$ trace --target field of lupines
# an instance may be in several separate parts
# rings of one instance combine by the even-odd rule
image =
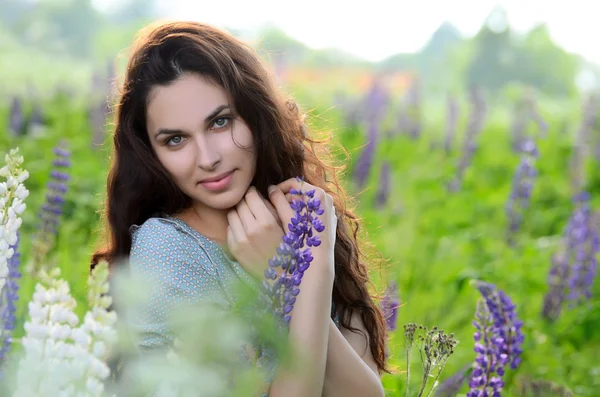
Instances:
[[[387,294],[380,302],[388,317],[390,363],[394,373],[383,377],[388,396],[426,396],[437,378],[439,385],[430,395],[449,396],[600,396],[600,331],[599,283],[595,282],[598,244],[597,189],[600,134],[596,104],[586,98],[566,104],[525,98],[514,104],[490,99],[477,90],[448,98],[447,103],[429,103],[415,87],[402,96],[385,91],[385,84],[375,82],[363,96],[336,94],[324,99],[318,92],[298,91],[300,104],[313,109],[312,125],[319,131],[333,130],[335,139],[352,155],[346,179],[348,189],[357,200],[359,214],[365,221],[367,237],[387,260],[385,267],[371,269],[378,290]],[[20,177],[29,194],[8,178],[8,167],[0,173],[0,196],[10,191],[19,201],[0,200],[0,226],[10,220],[0,236],[0,275],[8,278],[2,290],[2,355],[18,358],[4,365],[17,367],[17,385],[6,380],[5,389],[26,397],[34,371],[25,369],[36,362],[36,341],[48,331],[50,340],[67,341],[84,348],[64,354],[55,374],[73,371],[73,377],[62,375],[63,382],[78,378],[91,395],[101,395],[97,381],[108,377],[103,346],[113,340],[111,330],[114,319],[104,311],[109,302],[100,299],[104,269],[88,284],[90,254],[101,240],[98,209],[102,201],[109,156],[109,139],[103,133],[105,102],[86,100],[61,92],[43,101],[7,98],[0,111],[0,154],[18,146],[28,177]],[[37,387],[53,396],[42,367],[38,367]],[[65,306],[44,320],[44,306]],[[419,393],[424,371],[430,379],[424,393]],[[20,222],[9,222],[21,216],[18,241],[14,232]],[[8,270],[3,270],[2,255],[8,258]]]

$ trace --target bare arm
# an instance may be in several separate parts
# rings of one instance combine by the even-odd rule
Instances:
[[[340,331],[331,319],[329,323],[329,339],[323,396],[330,397],[384,397],[384,391],[378,373],[378,369],[370,349],[365,328],[360,316],[355,312],[351,318],[351,326],[363,331],[366,335],[356,332],[352,332],[344,328]]]
[[[290,344],[302,361],[296,369],[283,369],[276,375],[269,392],[269,397],[321,397],[324,385],[330,330],[331,299],[333,279],[333,275],[323,269],[329,268],[326,264],[315,263],[319,259],[315,258],[309,269],[305,273],[300,288],[300,292],[295,303],[289,331]]]

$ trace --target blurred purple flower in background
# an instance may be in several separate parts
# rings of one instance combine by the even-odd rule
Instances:
[[[22,101],[16,96],[12,98],[9,114],[9,121],[8,126],[11,133],[16,136],[25,134],[26,130],[26,120],[25,116]]]
[[[70,178],[68,171],[71,165],[70,159],[71,153],[66,148],[66,142],[62,140],[53,150],[55,157],[50,175],[50,180],[47,185],[46,201],[42,206],[39,216],[41,221],[32,242],[33,252],[33,259],[26,269],[29,274],[36,274],[42,267],[46,265],[47,256],[53,245],[58,232],[60,220],[65,202],[65,195],[67,191],[67,183]]]
[[[477,147],[476,139],[484,126],[486,114],[486,105],[482,91],[477,88],[472,88],[470,92],[471,109],[465,134],[461,156],[457,168],[455,179],[450,182],[448,189],[453,192],[459,191],[461,189],[465,171],[470,164],[473,156]]]
[[[391,282],[387,289],[384,296],[381,301],[380,306],[381,310],[386,322],[386,327],[388,331],[394,331],[397,329],[398,313],[398,309],[400,305],[400,300],[398,292],[398,287],[396,282]]]
[[[436,392],[435,397],[455,397],[459,392],[463,385],[470,377],[472,370],[472,365],[466,365],[455,374],[445,380],[438,387]]]
[[[379,136],[378,125],[374,122],[370,122],[368,126],[368,131],[367,144],[364,146],[359,158],[356,163],[354,170],[354,180],[359,189],[362,189],[366,184],[369,177],[379,141]]]
[[[383,76],[376,76],[370,88],[366,93],[362,105],[364,106],[366,114],[365,113],[366,118],[365,122],[369,124],[379,122],[385,114],[390,100],[390,96],[384,86],[384,80]]]
[[[551,321],[556,320],[559,316],[564,302],[569,302],[569,306],[573,307],[591,298],[593,285],[597,274],[597,256],[600,245],[600,240],[597,228],[598,224],[591,211],[590,204],[590,195],[586,192],[582,192],[574,197],[575,208],[566,226],[563,239],[564,249],[555,254],[548,278],[549,289],[545,297],[542,312],[543,317]]]
[[[575,145],[570,162],[570,167],[572,187],[575,192],[580,192],[584,189],[585,171],[585,160],[588,148],[591,142],[591,137],[598,112],[598,102],[595,96],[592,95],[584,102],[582,112],[582,120],[577,132]],[[598,144],[600,145],[600,139]]]
[[[387,161],[383,161],[380,169],[379,182],[376,197],[376,207],[381,210],[387,203],[390,195],[391,185],[391,164]]]
[[[451,152],[452,146],[456,132],[458,124],[459,112],[459,104],[457,99],[453,95],[448,95],[447,100],[447,110],[446,119],[445,134],[444,149],[447,154]]]
[[[507,243],[511,245],[514,244],[514,239],[521,226],[525,211],[529,206],[531,196],[535,179],[537,175],[535,164],[539,154],[534,141],[530,139],[522,140],[522,146],[520,150],[522,154],[521,160],[514,175],[511,193],[506,203],[505,209],[509,224],[507,232]]]
[[[414,139],[418,138],[421,134],[422,128],[421,117],[422,119],[422,99],[421,84],[419,79],[415,77],[412,82],[404,99],[402,108],[400,112],[399,125],[400,131],[408,133],[409,136]]]

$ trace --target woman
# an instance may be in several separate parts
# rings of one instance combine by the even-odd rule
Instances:
[[[153,294],[152,303],[141,329],[139,348],[163,347],[172,342],[166,322],[167,314],[177,303],[211,301],[226,305],[232,303],[228,283],[240,279],[251,282],[262,275],[293,214],[289,204],[291,188],[299,188],[296,176],[304,176],[305,188],[315,188],[324,208],[322,244],[313,250],[314,260],[304,276],[289,326],[290,343],[300,349],[312,363],[309,373],[277,373],[268,390],[268,396],[384,396],[378,374],[385,370],[385,328],[382,316],[367,290],[368,274],[356,238],[359,222],[345,207],[345,198],[335,179],[335,169],[322,162],[325,147],[309,139],[303,117],[294,102],[285,99],[253,49],[227,33],[200,23],[175,22],[150,26],[138,36],[129,60],[117,109],[114,137],[114,157],[108,178],[106,212],[107,230],[110,236],[108,247],[94,256],[93,263],[103,258],[113,265],[121,258],[130,257],[133,270],[160,277],[164,287]]]

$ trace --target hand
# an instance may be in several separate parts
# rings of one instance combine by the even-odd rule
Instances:
[[[229,251],[246,271],[260,279],[264,278],[264,272],[269,266],[268,262],[276,253],[276,248],[282,242],[283,230],[275,209],[254,187],[250,187],[245,196],[236,207],[228,212],[227,216],[229,224],[227,231],[227,243]]]
[[[309,190],[315,190],[314,197],[321,201],[321,207],[325,212],[319,217],[326,229],[318,235],[322,243],[317,247],[311,247],[311,251],[315,259],[319,258],[323,260],[327,263],[327,269],[333,277],[334,273],[334,251],[336,238],[337,224],[337,218],[332,196],[326,193],[320,188],[316,187],[305,182],[300,182],[295,178],[294,177],[269,188],[269,198],[274,206],[283,225],[286,233],[289,231],[288,225],[296,213],[290,206],[291,201],[299,197],[290,193],[291,189],[301,190],[305,192]]]

